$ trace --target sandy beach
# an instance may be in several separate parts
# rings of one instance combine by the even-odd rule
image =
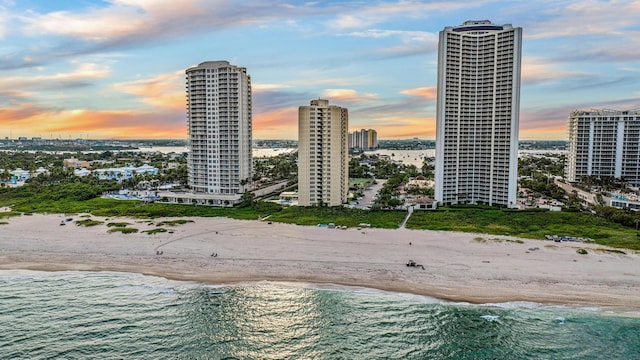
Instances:
[[[146,220],[90,217],[106,223],[91,227],[76,226],[75,221],[83,218],[76,216],[64,226],[59,225],[66,217],[62,215],[23,216],[0,219],[9,223],[0,225],[0,269],[103,271],[133,272],[173,279],[216,284],[269,280],[357,286],[424,295],[446,300],[476,303],[494,303],[517,301],[640,309],[640,253],[628,250],[623,254],[609,252],[601,245],[524,239],[493,235],[402,229],[392,230],[363,228],[343,230],[221,218],[194,218],[192,223],[163,227],[173,233],[142,234],[108,233],[108,222],[128,222],[139,231],[157,228]],[[423,265],[424,269],[405,266],[409,259]],[[576,253],[578,248],[587,249],[587,256]]]

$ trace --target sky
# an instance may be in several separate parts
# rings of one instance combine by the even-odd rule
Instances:
[[[349,110],[349,131],[368,128],[377,130],[379,139],[435,139],[438,33],[446,26],[457,26],[468,20],[484,20],[523,28],[522,73],[519,136],[520,140],[566,140],[568,116],[573,109],[605,109],[629,110],[640,108],[640,1],[551,0],[521,1],[443,1],[379,0],[348,1],[244,0],[0,0],[0,138],[19,137],[113,139],[187,139],[185,69],[206,61],[224,60],[246,68],[253,81],[253,139],[297,139],[297,109],[320,97]]]

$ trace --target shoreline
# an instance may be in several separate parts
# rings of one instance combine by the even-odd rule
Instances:
[[[305,283],[357,287],[425,296],[445,301],[484,304],[512,302],[531,302],[546,305],[575,305],[640,310],[640,254],[629,250],[625,255],[607,252],[604,246],[578,243],[559,243],[502,236],[423,230],[352,229],[342,230],[226,218],[194,218],[192,223],[162,227],[174,233],[136,234],[107,233],[107,222],[127,222],[139,230],[152,230],[161,219],[150,220],[90,217],[105,223],[94,227],[76,226],[75,221],[83,218],[74,215],[74,221],[60,227],[63,215],[37,215],[3,218],[8,224],[0,225],[0,269],[9,270],[68,271],[107,271],[137,273],[174,280],[220,285],[262,281]],[[425,269],[405,266],[409,259],[423,265]],[[577,247],[587,249],[588,255],[576,254]]]

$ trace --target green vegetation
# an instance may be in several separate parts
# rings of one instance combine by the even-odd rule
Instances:
[[[10,223],[5,221],[0,221],[0,225],[7,225]]]
[[[167,232],[167,230],[163,228],[154,228],[156,229],[145,230],[141,232],[146,233],[149,235],[155,234],[158,233],[162,233]]]
[[[111,229],[110,230],[109,228],[108,233],[120,232],[124,234],[137,233],[139,229],[133,228],[120,227],[116,227]]]
[[[494,238],[488,239],[481,237],[476,237],[475,236],[474,241],[482,243],[492,242],[503,243],[503,242],[512,243],[522,244],[525,242],[523,241],[518,239],[516,240],[506,239]]]
[[[257,201],[253,201],[245,207],[225,208],[174,204],[146,203],[135,201],[125,201],[97,198],[105,191],[117,190],[121,185],[113,181],[101,181],[95,178],[79,179],[67,172],[59,171],[47,176],[39,176],[24,186],[17,188],[0,188],[0,207],[9,206],[13,211],[2,213],[1,217],[35,213],[78,214],[107,217],[130,217],[142,219],[153,219],[161,217],[224,217],[255,220],[268,216],[271,221],[304,225],[315,225],[319,223],[331,223],[353,227],[361,223],[367,223],[379,228],[397,228],[406,214],[406,211],[367,211],[358,209],[319,207],[302,207],[284,208],[277,204]],[[578,212],[516,211],[503,209],[471,207],[458,207],[426,212],[414,212],[407,225],[408,228],[472,232],[499,235],[507,235],[544,240],[544,235],[560,235],[592,238],[599,244],[628,249],[640,250],[640,236],[635,228],[640,221],[640,214],[624,210],[614,211],[607,208],[599,208],[595,210],[600,216]],[[416,173],[415,167],[397,167],[393,169],[390,165],[381,169],[379,175],[386,174],[389,186],[385,186],[381,192],[376,208],[395,206],[397,185]],[[131,229],[125,224],[115,228]],[[191,220],[174,220],[175,224]],[[138,230],[125,230],[131,232]]]
[[[594,250],[597,251],[611,253],[617,254],[626,255],[626,252],[622,251],[623,250],[613,249],[602,248],[598,248]]]
[[[286,223],[291,223],[301,225],[312,225],[333,223],[342,226],[354,227],[361,223],[369,223],[372,227],[385,228],[397,228],[407,213],[403,211],[369,211],[358,209],[352,209],[340,207],[294,207],[286,208],[279,212],[272,214],[269,220]]]
[[[83,219],[85,220],[80,220],[76,221],[76,225],[79,226],[83,226],[88,227],[93,226],[100,225],[104,223],[103,221],[94,220],[90,219]]]
[[[194,222],[193,220],[177,219],[179,220],[174,220],[162,221],[157,224],[157,226],[173,226],[180,225],[188,223]]]
[[[586,249],[580,248],[576,250],[576,253],[583,255],[587,255],[588,253],[588,251]]]
[[[108,227],[123,228],[129,225],[131,225],[131,223],[123,222],[111,222],[113,223],[108,223],[107,226]]]
[[[445,208],[435,211],[415,212],[406,224],[407,228],[482,233],[498,235],[509,235],[519,237],[537,239],[544,239],[546,235],[560,235],[592,238],[598,244],[616,247],[640,250],[640,239],[636,230],[632,228],[625,227],[587,213],[565,212],[531,211],[522,211],[491,209],[463,208]]]
[[[17,216],[21,216],[22,214],[22,212],[16,211],[10,211],[6,212],[0,212],[0,219],[3,218],[7,218]]]

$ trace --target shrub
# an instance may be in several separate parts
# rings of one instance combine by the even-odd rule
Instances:
[[[167,230],[163,228],[157,228],[155,229],[145,230],[141,232],[146,233],[149,235],[151,235],[157,233],[162,233],[167,232]]]
[[[163,226],[165,225],[170,226],[174,226],[179,224],[183,224],[193,222],[195,221],[191,220],[177,219],[179,220],[163,221],[160,222],[156,225],[159,226]]]
[[[588,254],[587,250],[582,248],[580,248],[576,250],[577,253],[583,255],[584,255]]]
[[[108,227],[112,227],[123,228],[127,226],[127,225],[131,225],[131,223],[123,222],[112,222],[107,224]]]
[[[79,226],[84,226],[86,227],[100,225],[104,223],[103,221],[94,220],[90,219],[86,219],[84,220],[80,220],[76,221],[76,225]]]
[[[137,233],[139,229],[133,228],[120,227],[116,227],[111,229],[110,230],[109,228],[108,233],[120,232],[124,234]]]

